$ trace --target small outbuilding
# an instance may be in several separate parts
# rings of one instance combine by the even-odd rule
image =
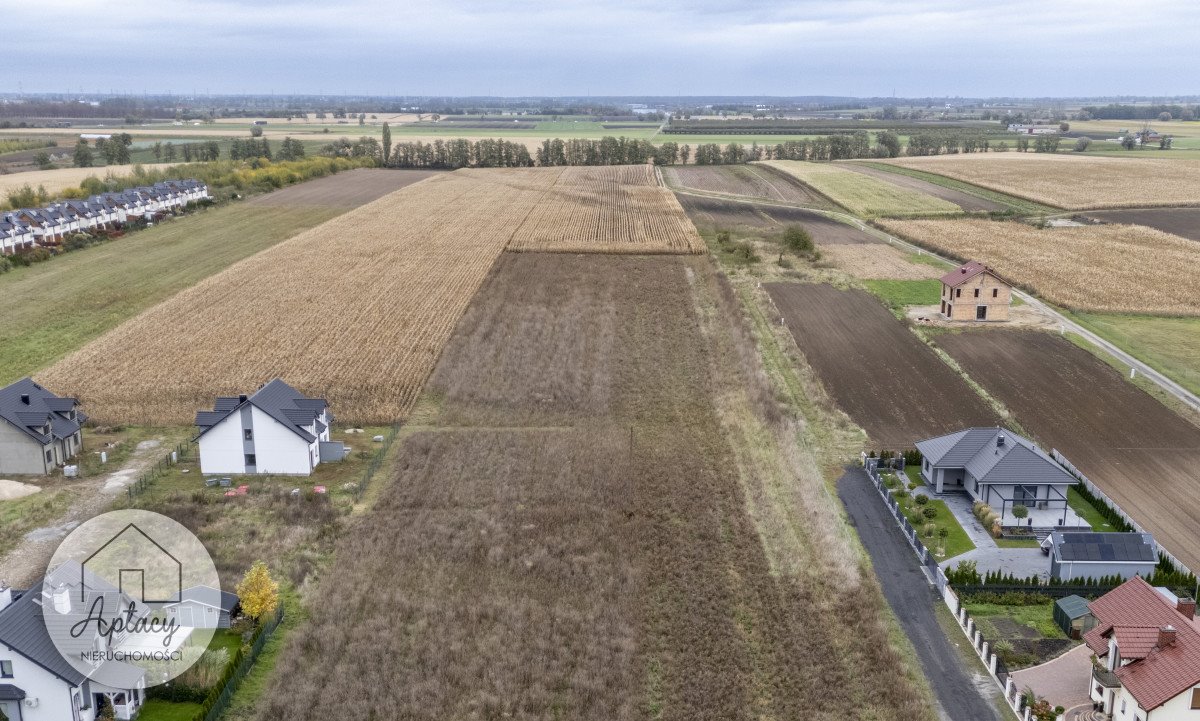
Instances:
[[[1069,638],[1078,639],[1097,624],[1090,611],[1087,599],[1077,595],[1072,595],[1055,600],[1053,612],[1053,619],[1055,623]]]
[[[941,314],[950,321],[1008,321],[1012,290],[1010,284],[1002,278],[991,268],[973,259],[941,277],[942,288],[941,297]]]
[[[1154,572],[1158,561],[1156,546],[1151,534],[1134,532],[1068,532],[1054,531],[1050,537],[1051,574],[1053,578],[1063,581],[1085,578],[1098,580],[1104,577],[1118,576],[1126,580],[1135,576],[1150,577]]]

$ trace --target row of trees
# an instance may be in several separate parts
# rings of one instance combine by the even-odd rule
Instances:
[[[524,144],[498,139],[487,139],[476,141],[457,139],[445,141],[439,139],[432,143],[410,142],[395,144],[385,164],[390,167],[409,168],[431,168],[454,169],[468,167],[532,167],[535,163],[528,150]]]
[[[94,152],[85,139],[81,138],[77,141],[73,154],[73,164],[77,167],[91,167],[98,158],[103,159],[106,164],[128,164],[130,160],[130,147],[133,141],[132,136],[127,133],[118,133],[107,139],[101,138],[96,139]]]

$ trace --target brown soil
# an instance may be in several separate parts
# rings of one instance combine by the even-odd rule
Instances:
[[[839,167],[866,175],[906,188],[920,192],[952,202],[968,212],[980,211],[985,212],[1009,210],[1008,206],[967,193],[942,186],[920,179],[853,163],[840,163]]]
[[[867,433],[874,448],[900,450],[911,448],[915,441],[972,426],[998,425],[1000,418],[959,375],[883,307],[875,297],[860,290],[840,290],[826,284],[773,283],[766,286],[805,357],[838,405]]]
[[[437,171],[419,170],[372,169],[359,168],[295,185],[253,198],[247,204],[269,206],[324,206],[354,208],[377,199],[394,191],[435,175]]]
[[[828,199],[792,177],[766,166],[730,165],[726,166],[668,166],[663,169],[669,185],[731,195],[831,209],[835,207]]]
[[[696,286],[715,282],[707,259],[522,253],[503,255],[459,323],[430,381],[431,425],[412,429],[398,452],[396,475],[373,510],[346,535],[322,584],[309,625],[291,636],[258,711],[269,721],[299,717],[660,719],[843,718],[847,708],[870,708],[872,718],[900,720],[928,714],[903,677],[864,671],[900,663],[879,620],[875,587],[837,588],[819,577],[806,582],[772,573],[743,496],[736,466],[715,411],[712,342],[703,332]],[[338,664],[312,664],[312,658],[339,658]],[[848,624],[857,630],[851,638],[835,630]]]
[[[1108,223],[1130,224],[1148,226],[1169,233],[1200,242],[1200,208],[1164,208],[1162,209],[1141,209],[1098,211],[1090,211],[1084,214],[1086,217],[1098,219]]]
[[[1200,568],[1200,550],[1194,536],[1200,524],[1200,479],[1194,470],[1200,466],[1200,430],[1127,381],[1122,374],[1088,352],[1053,334],[1030,331],[963,332],[939,337],[938,341],[968,372],[1013,412],[1018,420],[1047,450],[1055,447],[1156,537],[1155,539],[1193,569]]]
[[[808,229],[815,242],[820,245],[878,243],[877,239],[855,227],[842,223],[811,210],[759,204],[677,193],[680,202],[693,222],[700,230],[748,230],[767,233],[780,233],[786,226],[798,224]]]

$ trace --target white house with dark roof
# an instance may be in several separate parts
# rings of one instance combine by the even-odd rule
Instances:
[[[73,458],[82,447],[81,425],[87,418],[78,408],[77,399],[58,396],[26,377],[0,389],[0,474],[31,474],[44,475]]]
[[[323,460],[341,460],[343,444],[330,442],[329,426],[333,419],[325,400],[307,397],[280,379],[274,379],[252,395],[217,398],[213,411],[198,411],[196,424],[200,430],[198,441],[202,474],[252,474],[307,475]]]
[[[927,484],[937,493],[964,491],[973,498],[985,502],[1002,515],[1005,525],[1016,524],[1011,512],[1013,505],[1024,505],[1030,512],[1030,518],[1037,516],[1073,517],[1066,502],[1068,488],[1079,481],[1029,440],[1001,427],[972,428],[917,442],[916,446],[923,456],[921,474]],[[1059,523],[1044,523],[1041,517],[1036,525],[1059,525]],[[1053,512],[1038,515],[1037,511]]]

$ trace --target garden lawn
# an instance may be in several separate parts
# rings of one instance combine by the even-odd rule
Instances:
[[[1096,531],[1115,531],[1116,529],[1110,524],[1105,519],[1095,507],[1089,502],[1073,487],[1068,487],[1068,505],[1074,511]]]
[[[901,499],[905,514],[919,534],[922,541],[935,557],[940,561],[952,558],[975,548],[974,544],[943,501],[931,498],[925,506],[916,505],[912,495]],[[934,508],[937,512],[933,519],[927,519],[922,514],[922,508]],[[939,531],[944,528],[948,534],[944,540],[939,535]],[[932,536],[927,536],[925,530],[932,523]],[[939,548],[944,548],[944,553],[937,553]]]
[[[1045,638],[1067,638],[1061,629],[1053,621],[1053,599],[1048,599],[1046,603],[1035,605],[1005,605],[986,603],[964,603],[965,607],[981,628],[985,636],[991,639],[998,639],[1009,635],[998,631],[992,620],[1006,618],[1032,629]]]
[[[899,306],[922,305],[934,305],[940,302],[941,290],[941,281],[936,279],[908,280],[872,279],[863,281],[864,285],[872,292],[879,296],[890,305]]]
[[[172,702],[159,699],[150,699],[144,704],[137,717],[139,721],[192,721],[198,715],[202,708],[201,704],[195,703]]]

